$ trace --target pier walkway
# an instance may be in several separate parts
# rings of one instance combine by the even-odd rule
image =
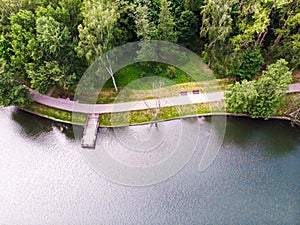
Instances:
[[[94,148],[97,136],[99,123],[99,114],[88,114],[87,119],[86,126],[85,124],[83,135],[81,142],[82,147],[87,148]]]

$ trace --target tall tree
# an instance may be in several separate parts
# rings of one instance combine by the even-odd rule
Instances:
[[[137,30],[137,35],[143,40],[157,40],[169,42],[177,42],[177,33],[175,30],[175,26],[174,17],[171,10],[171,2],[166,0],[160,0],[159,10],[160,10],[157,21],[151,21],[151,17],[148,12],[150,11],[150,1],[145,1],[144,4],[138,4],[135,13],[135,18]],[[137,58],[146,62],[150,55],[152,59],[157,56],[157,60],[160,61],[162,57],[171,56],[174,52],[174,46],[168,46],[168,44],[161,44],[160,42],[156,42],[156,46],[155,48],[147,42],[140,43],[140,49],[137,53]]]
[[[69,30],[69,26],[71,29],[74,25],[71,20],[69,11],[61,7],[54,8],[51,6],[45,7],[40,7],[34,10],[34,12],[27,10],[21,10],[10,16],[10,30],[6,31],[1,37],[0,44],[0,49],[6,48],[8,50],[2,52],[2,69],[5,74],[12,74],[20,81],[24,82],[42,93],[47,93],[48,89],[55,85],[67,89],[74,85],[79,77],[82,70],[84,71],[85,64],[79,61],[78,57],[74,50],[74,48],[77,43],[76,38],[76,34],[72,35]]]
[[[136,33],[138,38],[143,41],[148,41],[152,39],[155,36],[156,28],[155,24],[152,22],[149,14],[150,6],[150,1],[147,0],[142,3],[140,2],[136,2],[135,15],[135,21]],[[140,48],[137,52],[137,59],[140,61],[147,61],[150,54],[155,55],[155,53],[151,47],[148,42],[143,42],[139,44]]]
[[[228,69],[227,67],[230,63],[228,59],[233,57],[228,57],[232,52],[232,48],[228,40],[232,31],[232,19],[231,14],[234,6],[237,0],[220,0],[205,0],[201,13],[202,17],[202,26],[200,32],[200,36],[207,39],[205,47],[205,53],[208,58],[208,62],[211,67],[215,72],[223,74],[227,73]]]
[[[195,12],[200,12],[201,8],[201,7],[204,3],[204,0],[183,0],[183,3],[182,3],[184,6],[185,10],[189,10]]]
[[[26,67],[26,71],[28,75],[31,80],[32,87],[38,91],[42,93],[47,92],[52,86],[57,85],[64,88],[64,89],[68,89],[69,85],[74,83],[76,78],[75,74],[69,66],[67,56],[71,57],[72,47],[70,37],[70,33],[67,28],[53,18],[44,16],[40,17],[36,20],[36,44],[37,52],[33,63],[29,63]]]
[[[154,24],[151,20],[149,14],[149,6],[150,2],[146,0],[144,3],[136,2],[135,15],[135,24],[137,37],[141,39],[139,40],[151,40],[151,39],[153,36],[156,28]]]
[[[80,40],[76,49],[78,56],[85,57],[90,64],[98,58],[117,45],[118,36],[122,33],[121,29],[118,25],[118,21],[120,17],[120,13],[119,8],[122,3],[121,1],[111,1],[85,0],[83,4],[83,8],[82,12],[83,16],[83,23],[78,26]],[[107,54],[105,56],[99,58],[102,63],[111,77],[116,91],[119,91],[115,80],[110,61]]]
[[[179,44],[190,49],[194,50],[197,48],[195,47],[199,45],[199,39],[198,35],[199,29],[199,20],[197,17],[192,11],[186,10],[181,13],[179,18],[176,22],[176,26],[178,37],[178,44]]]
[[[268,33],[270,28],[271,22],[270,16],[275,9],[282,7],[290,0],[283,0],[279,1],[275,0],[267,0],[269,1],[261,0],[250,0],[248,1],[239,1],[239,11],[237,27],[238,29],[238,34],[232,37],[231,40],[237,50],[238,49],[251,47],[254,49],[260,48],[263,44]]]
[[[243,80],[240,84],[240,82],[237,82],[233,85],[229,85],[228,87],[228,91],[230,92],[225,92],[226,102],[226,109],[233,113],[244,114],[250,114],[249,109],[255,107],[253,105],[258,95],[256,88],[254,84],[256,82],[252,81]]]
[[[300,63],[299,61],[300,49],[300,34],[299,30],[300,12],[300,2],[297,0],[291,0],[287,1],[282,1],[280,6],[276,10],[273,14],[273,24],[274,24],[273,28],[276,36],[270,46],[266,54],[266,58],[271,61],[275,60],[279,58],[285,58],[289,62],[289,66],[294,68],[299,67]]]
[[[25,10],[20,10],[18,13],[14,14],[10,17],[11,26],[11,30],[9,33],[9,39],[7,39],[11,41],[11,53],[9,57],[9,70],[16,75],[25,76],[24,78],[27,78],[26,75],[25,65],[32,62],[32,47],[34,42],[35,36],[35,15],[31,11]]]
[[[209,49],[215,46],[219,42],[225,42],[229,36],[232,29],[232,19],[230,14],[232,10],[233,4],[236,2],[233,0],[230,1],[224,0],[219,1],[215,0],[206,0],[204,6],[203,4],[201,13],[202,17],[202,25],[200,35],[208,38],[209,42],[207,48]]]
[[[151,15],[151,6],[154,7],[150,1],[147,0],[142,2],[136,0],[135,16],[136,32],[138,37],[142,40],[158,40],[170,42],[177,42],[177,33],[175,29],[176,25],[174,20],[174,16],[171,10],[171,2],[167,0],[159,0],[159,12],[157,20],[153,19],[156,16]]]
[[[1,0],[0,3],[0,25],[1,23],[0,29],[0,33],[5,32],[7,32],[10,28],[10,19],[11,15],[18,13],[21,10],[27,10],[33,12],[40,6],[42,6],[47,2],[44,0]]]
[[[74,39],[77,39],[78,33],[78,26],[82,21],[81,9],[83,0],[60,0],[59,3],[60,8],[66,10],[68,13],[68,18],[66,18],[68,23],[65,23],[67,26],[71,34]],[[64,21],[61,21],[56,18],[54,18],[58,20],[56,21],[62,22]]]
[[[10,75],[6,74],[0,74],[0,106],[4,106],[5,107],[13,105],[21,107],[24,107],[29,104],[33,102],[33,99],[27,88],[18,81],[14,79]]]
[[[261,69],[262,65],[264,62],[263,56],[259,50],[254,50],[249,48],[249,49],[244,50],[240,50],[240,57],[237,57],[235,62],[232,67],[231,75],[239,80],[248,79],[248,80],[254,77]]]
[[[160,0],[160,11],[158,21],[157,31],[156,38],[159,40],[171,42],[175,43],[177,40],[177,33],[175,30],[175,25],[174,18],[171,11],[171,2],[167,0]]]
[[[76,49],[79,56],[84,57],[91,63],[101,55],[112,48],[115,44],[115,35],[117,35],[119,31],[117,24],[120,14],[117,9],[118,9],[118,1],[110,1],[86,0],[83,4],[82,14],[83,16],[83,23],[78,26],[80,40]]]

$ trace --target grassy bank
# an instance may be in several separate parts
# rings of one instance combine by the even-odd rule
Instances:
[[[205,114],[214,114],[226,113],[224,106],[224,102],[213,102],[209,104],[207,103],[173,107],[166,107],[161,109],[155,121],[152,119],[152,115],[150,110],[142,110],[119,113],[113,113],[101,114],[100,119],[99,126],[104,127],[120,126],[141,124],[158,121],[162,121],[174,119],[183,117],[192,116],[199,116]],[[42,105],[34,102],[31,106],[26,107],[26,109],[41,115],[45,115],[48,117],[67,122],[79,124],[85,124],[86,120],[86,115],[82,114],[74,113],[74,115],[70,112],[65,111]],[[285,116],[284,113],[288,108],[293,101],[299,94],[294,93],[286,95],[285,100],[277,109],[271,116]]]
[[[85,124],[86,120],[86,115],[84,114],[76,114],[72,121],[72,112],[70,112],[54,108],[50,107],[37,103],[33,102],[30,106],[25,107],[25,109],[33,112],[38,114],[45,115],[45,116],[59,120],[76,123],[77,124]]]
[[[195,116],[203,114],[216,113],[225,113],[224,102],[213,102],[209,104],[207,103],[181,106],[161,108],[155,121],[161,121],[173,119],[190,116]],[[141,124],[145,123],[154,122],[150,110],[140,110],[138,111],[133,111],[126,113],[120,113],[102,114],[100,118],[100,126],[121,126],[126,125]]]
[[[214,102],[209,104],[207,103],[191,105],[173,107],[169,107],[161,108],[156,121],[161,121],[173,119],[188,116],[194,116],[203,114],[214,113],[225,113],[224,104],[221,102]],[[122,113],[115,113],[101,114],[100,119],[99,125],[104,127],[111,126],[120,126],[146,123],[153,122],[152,115],[150,110],[137,110],[139,111],[134,111]],[[85,124],[86,120],[86,115],[77,113],[72,114],[72,112],[65,111],[42,105],[37,103],[34,103],[31,105],[24,108],[35,113],[42,115],[58,120],[79,124]]]

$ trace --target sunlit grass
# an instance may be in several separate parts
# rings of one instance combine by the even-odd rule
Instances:
[[[161,108],[155,121],[152,117],[151,110],[143,110],[133,111],[122,113],[101,114],[100,118],[100,126],[120,126],[134,124],[140,124],[152,122],[161,121],[179,118],[191,116],[199,116],[205,114],[221,113],[225,113],[224,102],[214,102],[210,103],[206,103],[173,107],[169,107]]]
[[[224,113],[224,107],[222,102],[215,102],[210,104],[206,103],[198,104],[181,106],[161,108],[156,121],[153,120],[152,115],[149,109],[145,110],[132,111],[128,112],[105,114],[101,114],[99,124],[101,126],[118,126],[136,124],[140,124],[158,121],[161,121],[179,118],[189,116],[194,116],[212,113]],[[86,120],[86,115],[84,114],[74,113],[50,107],[36,103],[34,103],[26,107],[27,110],[52,118],[63,121],[76,123],[77,124],[85,124]]]
[[[64,121],[71,122],[78,124],[85,124],[86,120],[86,115],[77,113],[73,115],[72,112],[70,112],[54,108],[50,107],[37,103],[32,103],[32,104],[24,108],[30,111],[56,119]]]

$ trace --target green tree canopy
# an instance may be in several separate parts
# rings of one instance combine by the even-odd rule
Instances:
[[[232,76],[237,78],[240,80],[253,78],[261,69],[262,65],[264,61],[263,57],[259,50],[245,49],[247,50],[240,50],[241,54],[241,58],[236,57],[236,60],[233,65],[232,72],[231,71]]]
[[[200,37],[204,38],[204,57],[208,62],[211,68],[218,74],[222,76],[229,74],[229,69],[232,59],[236,56],[232,54],[233,50],[233,47],[229,41],[230,36],[232,31],[233,21],[231,16],[236,0],[229,0],[231,1],[223,0],[205,0],[201,13],[202,19],[202,25],[200,29]]]
[[[176,22],[176,26],[178,37],[178,44],[179,44],[190,49],[196,49],[199,44],[198,30],[199,28],[199,20],[195,14],[191,11],[187,10],[181,13],[179,18]]]
[[[157,28],[156,39],[159,40],[171,42],[175,43],[177,40],[177,33],[175,30],[175,26],[174,17],[171,11],[171,2],[167,0],[160,0],[160,11],[159,15]]]
[[[118,21],[120,17],[120,13],[118,9],[120,1],[111,1],[85,0],[83,4],[82,14],[83,16],[83,23],[78,26],[79,34],[79,42],[76,48],[77,53],[81,57],[85,57],[89,63],[94,62],[98,57],[106,52],[115,46],[117,38],[121,33],[120,27],[118,25]]]
[[[0,75],[0,105],[5,107],[13,105],[21,107],[23,107],[33,102],[33,98],[26,87],[14,79],[11,78],[11,76],[5,75],[1,74],[3,75]]]
[[[241,113],[250,114],[253,118],[262,117],[266,119],[271,115],[279,104],[284,100],[285,92],[288,90],[291,79],[291,73],[287,67],[287,63],[284,59],[280,59],[275,63],[268,66],[267,70],[263,72],[262,76],[258,80],[250,81],[245,80],[240,83],[237,82],[235,85],[230,85],[228,88],[228,92],[225,93],[226,102],[226,106],[229,111],[235,113]]]
[[[21,10],[17,13],[12,15],[10,19],[11,25],[11,31],[8,39],[11,43],[10,49],[11,49],[9,58],[10,62],[8,63],[10,67],[10,71],[20,74],[22,76],[26,76],[25,65],[32,62],[32,54],[35,36],[35,15],[31,11],[25,10]]]
[[[149,7],[150,3],[149,1],[145,1],[144,3],[137,2],[136,5],[137,3],[135,10],[135,24],[137,37],[141,39],[139,40],[151,40],[154,35],[155,29],[156,29],[155,25],[151,20],[150,16],[149,15]]]

